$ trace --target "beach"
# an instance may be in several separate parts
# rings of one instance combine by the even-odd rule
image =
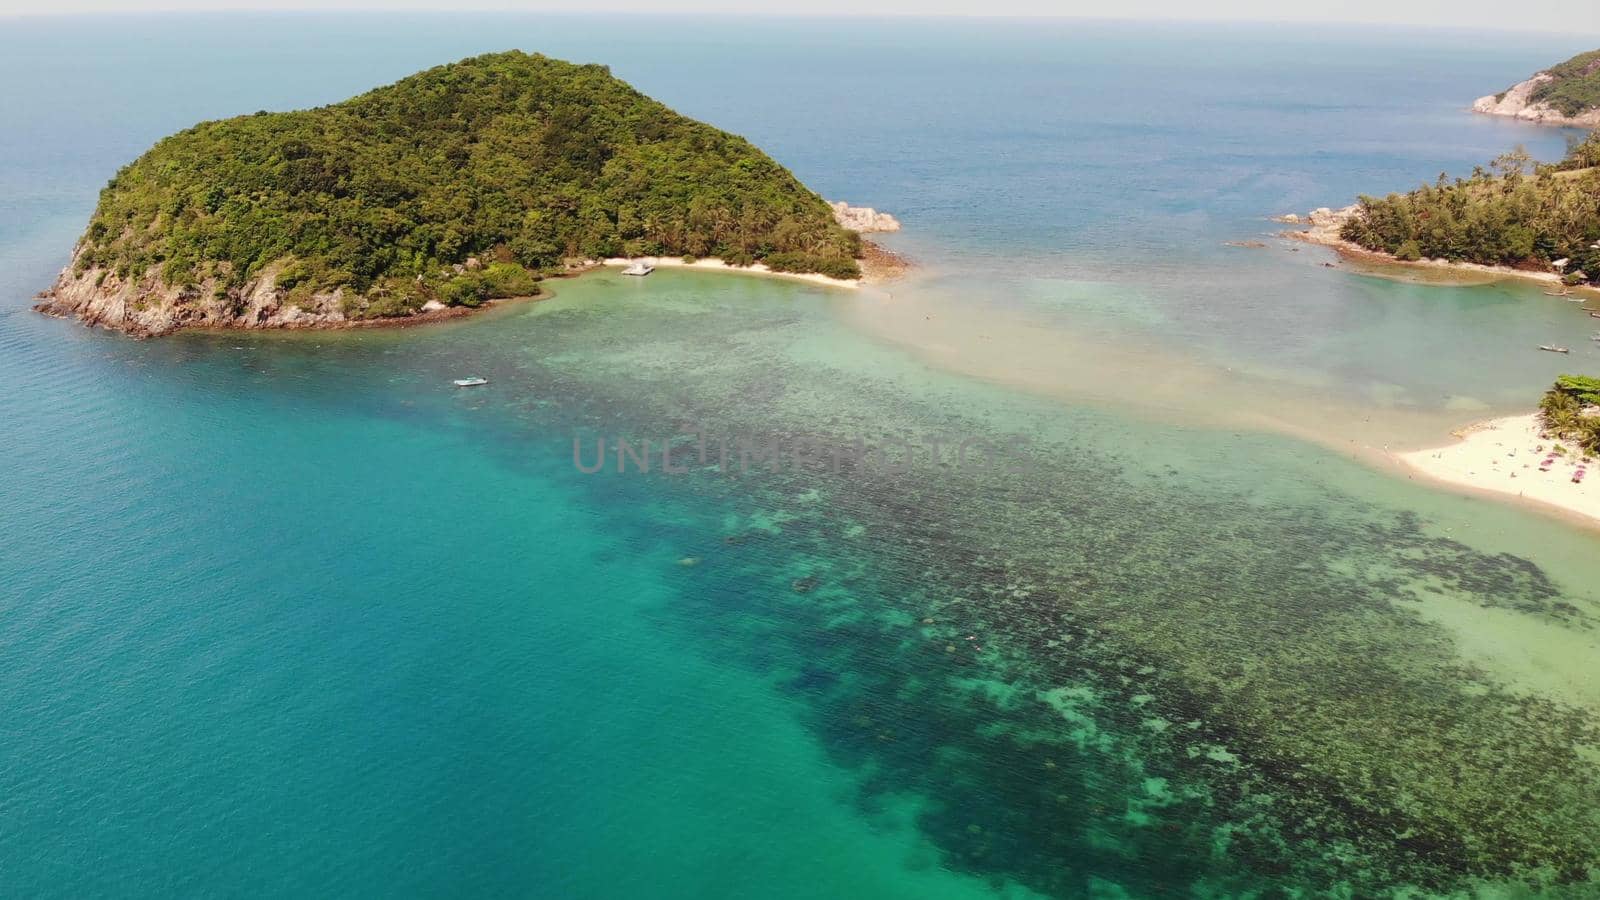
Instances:
[[[803,281],[826,286],[850,289],[860,288],[862,281],[841,279],[815,273],[778,272],[761,263],[748,266],[733,266],[719,259],[696,259],[691,261],[675,257],[614,257],[603,260],[603,266],[626,267],[640,262],[659,268],[673,267],[709,271],[725,271],[738,274],[759,275]]]
[[[1570,443],[1545,438],[1537,413],[1486,420],[1456,432],[1457,441],[1447,446],[1394,454],[1396,459],[1406,467],[1430,479],[1473,490],[1514,497],[1555,509],[1600,526],[1600,482],[1591,476],[1576,484],[1572,479],[1577,468],[1586,464],[1581,453]],[[1542,463],[1557,445],[1564,449],[1546,471],[1540,471]]]
[[[656,267],[688,268],[707,271],[718,271],[781,278],[840,288],[855,289],[865,285],[891,281],[902,276],[911,269],[911,262],[904,257],[869,240],[862,240],[862,257],[858,260],[863,277],[856,279],[841,279],[817,273],[803,273],[775,271],[765,264],[759,262],[749,266],[735,266],[717,258],[689,259],[678,257],[614,257],[605,259],[601,264],[610,267],[625,267],[640,263]]]

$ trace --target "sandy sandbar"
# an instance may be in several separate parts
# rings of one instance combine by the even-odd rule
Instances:
[[[1571,443],[1546,438],[1536,413],[1495,419],[1472,425],[1455,433],[1458,440],[1447,446],[1395,454],[1395,458],[1409,469],[1434,480],[1479,492],[1503,495],[1555,509],[1600,526],[1600,462],[1588,460],[1588,475],[1579,483],[1572,480],[1577,469],[1586,464],[1581,452]],[[1546,468],[1542,465],[1558,445],[1564,449]]]

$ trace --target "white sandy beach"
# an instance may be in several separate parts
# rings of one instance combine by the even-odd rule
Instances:
[[[602,263],[607,266],[626,267],[638,262],[661,268],[672,267],[760,275],[803,281],[827,286],[854,289],[861,286],[861,281],[841,279],[815,273],[795,273],[774,271],[761,262],[750,266],[732,266],[719,259],[700,259],[690,262],[674,257],[640,257],[636,258],[608,258]]]
[[[1452,485],[1509,496],[1552,507],[1600,526],[1600,463],[1591,460],[1583,483],[1573,483],[1574,470],[1584,464],[1582,455],[1570,442],[1547,471],[1541,471],[1541,463],[1556,445],[1564,443],[1543,437],[1537,414],[1492,419],[1456,432],[1459,441],[1448,446],[1395,454],[1400,463],[1425,476]]]

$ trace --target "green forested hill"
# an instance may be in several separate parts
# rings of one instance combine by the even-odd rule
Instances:
[[[1385,198],[1364,197],[1340,233],[1343,238],[1367,248],[1390,253],[1403,260],[1425,258],[1545,270],[1561,259],[1568,260],[1563,270],[1571,283],[1600,283],[1600,147],[1600,135],[1594,135],[1572,148],[1564,162],[1549,166],[1535,165],[1522,153],[1508,154],[1495,161],[1491,171],[1480,168],[1469,178],[1449,181],[1442,175],[1437,183]]]
[[[218,293],[243,284],[277,262],[279,287],[308,292],[345,286],[349,292],[383,294],[398,313],[431,297],[460,303],[527,286],[531,274],[569,259],[630,255],[694,255],[854,278],[860,240],[837,225],[824,201],[747,140],[676,114],[595,65],[576,65],[513,50],[437,67],[341,103],[311,110],[250,115],[201,124],[165,139],[114,177],[102,193],[76,265],[139,278],[156,271],[168,285],[214,284]],[[452,266],[477,255],[490,273],[454,274]]]
[[[1580,54],[1546,71],[1552,78],[1538,85],[1530,95],[1530,101],[1546,103],[1567,116],[1576,116],[1600,107],[1600,49]]]

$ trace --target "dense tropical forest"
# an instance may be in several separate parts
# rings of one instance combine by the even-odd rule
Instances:
[[[292,297],[345,287],[358,316],[405,314],[431,299],[458,306],[533,291],[537,274],[572,260],[641,255],[716,257],[738,265],[762,261],[776,269],[856,278],[859,238],[837,225],[826,203],[748,141],[675,113],[595,65],[577,65],[513,50],[437,67],[341,103],[301,112],[261,113],[198,125],[165,139],[117,174],[103,191],[75,265],[128,278],[157,273],[169,285],[211,288],[220,297],[269,271]]]
[[[1487,169],[1479,166],[1470,177],[1450,180],[1442,174],[1435,184],[1384,198],[1362,197],[1354,216],[1344,225],[1340,237],[1369,249],[1390,253],[1402,260],[1433,259],[1506,266],[1539,271],[1559,270],[1569,284],[1600,283],[1600,136],[1599,132],[1572,146],[1563,162],[1549,165],[1537,164],[1520,148],[1499,158]]]
[[[1562,375],[1544,396],[1540,404],[1542,422],[1551,436],[1574,441],[1588,454],[1600,453],[1600,379],[1584,376]]]
[[[1600,49],[1580,54],[1546,71],[1552,79],[1542,83],[1535,88],[1529,98],[1531,102],[1548,104],[1565,115],[1575,116],[1600,106]]]

